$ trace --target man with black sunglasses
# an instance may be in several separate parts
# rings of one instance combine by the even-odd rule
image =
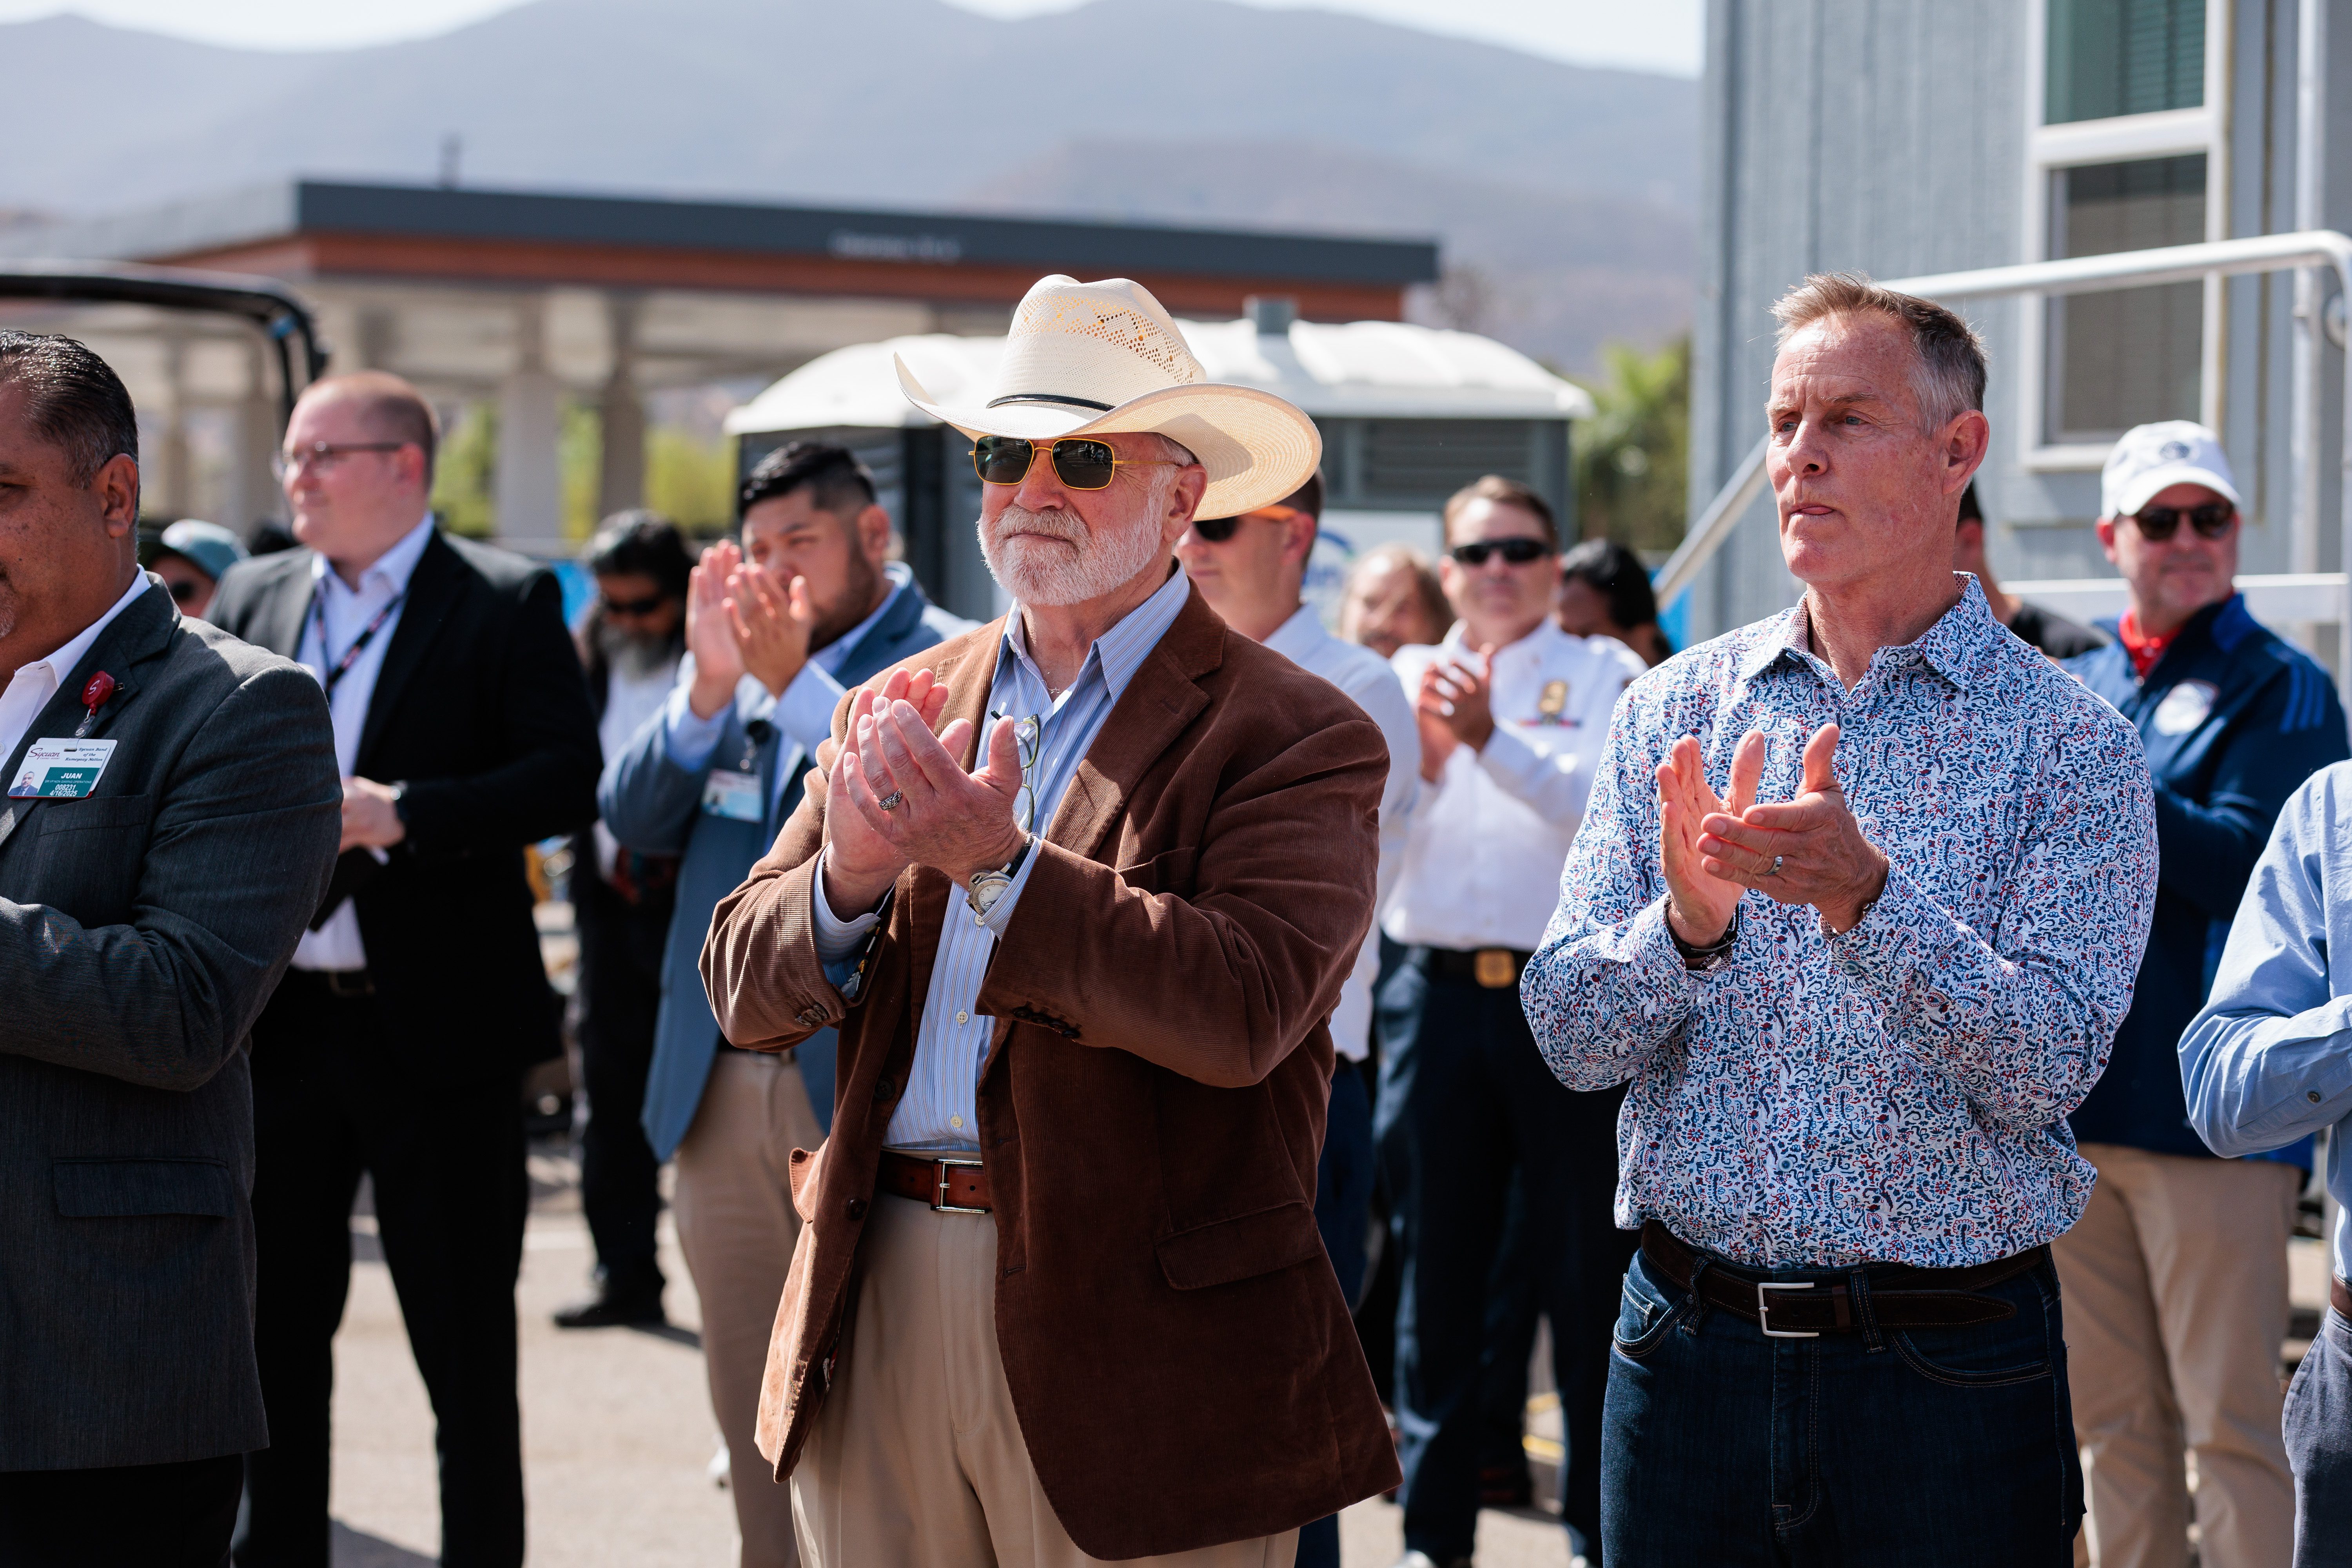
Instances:
[[[1391,1195],[1391,1227],[1403,1261],[1395,1375],[1407,1556],[1410,1568],[1441,1568],[1470,1559],[1481,1492],[1479,1395],[1492,1266],[1514,1184],[1520,1203],[1517,1251],[1550,1323],[1569,1449],[1562,1510],[1572,1548],[1599,1562],[1601,1407],[1617,1285],[1633,1240],[1613,1225],[1616,1120],[1622,1087],[1588,1094],[1563,1088],[1544,1067],[1519,1002],[1519,974],[1544,931],[1618,696],[1646,667],[1624,644],[1562,632],[1549,617],[1560,570],[1555,524],[1544,499],[1520,481],[1487,475],[1448,500],[1441,581],[1459,621],[1440,647],[1404,647],[1392,663],[1418,708],[1423,786],[1382,929],[1409,951],[1378,998],[1381,1079],[1376,1123]]]
[[[2053,1248],[2067,1297],[2074,1424],[2088,1458],[2090,1527],[2103,1563],[2178,1560],[2190,1515],[2180,1454],[2197,1454],[2196,1510],[2209,1563],[2286,1562],[2292,1549],[2294,1500],[2282,1436],[2275,1352],[2288,1321],[2286,1243],[2313,1151],[2309,1139],[2245,1159],[2215,1159],[2189,1124],[2177,1046],[2205,1000],[2214,963],[2283,804],[2312,773],[2347,756],[2346,720],[2326,674],[2305,654],[2255,622],[2233,587],[2241,521],[2231,468],[2212,431],[2179,420],[2139,426],[2119,439],[2105,467],[2098,538],[2128,586],[2130,608],[2105,628],[2116,643],[2067,661],[2068,668],[2137,726],[2153,776],[2161,873],[2153,932],[2105,1073],[2070,1120],[2083,1154],[2099,1172],[2084,1217]]]

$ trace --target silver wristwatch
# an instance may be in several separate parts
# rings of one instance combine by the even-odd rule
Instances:
[[[967,904],[973,910],[975,924],[985,924],[989,912],[1009,889],[1034,842],[1033,837],[1024,836],[1022,845],[1010,860],[1001,868],[976,873],[971,879],[967,893]]]

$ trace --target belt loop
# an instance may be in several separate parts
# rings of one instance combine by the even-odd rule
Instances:
[[[1711,1262],[1711,1256],[1704,1250],[1693,1248],[1693,1261],[1688,1289],[1695,1309],[1680,1326],[1680,1331],[1695,1339],[1700,1331],[1708,1310],[1708,1304],[1701,1290],[1702,1279]]]
[[[1855,1321],[1862,1331],[1865,1353],[1878,1353],[1887,1348],[1877,1326],[1865,1265],[1850,1270],[1848,1277],[1848,1290]]]

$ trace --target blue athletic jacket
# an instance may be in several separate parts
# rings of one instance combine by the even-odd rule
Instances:
[[[2066,661],[2063,667],[2118,709],[2139,731],[2154,781],[2160,869],[2155,921],[2130,1006],[2104,1075],[2070,1121],[2077,1139],[2194,1157],[2213,1157],[2188,1122],[2178,1050],[2180,1037],[2205,1003],[2232,920],[2284,803],[2315,771],[2351,755],[2344,711],[2322,667],[2252,619],[2239,595],[2192,616],[2142,683],[2113,621],[2099,623],[2115,642]],[[2265,1157],[2310,1167],[2308,1140]]]

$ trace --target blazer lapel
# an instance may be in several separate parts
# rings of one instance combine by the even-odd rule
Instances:
[[[374,686],[355,756],[355,771],[364,776],[372,753],[406,683],[414,676],[453,607],[463,575],[457,553],[443,539],[436,526],[412,574],[399,619]]]
[[[1208,703],[1199,679],[1221,666],[1223,627],[1195,590],[1153,650],[1145,658],[1075,771],[1045,837],[1049,842],[1093,858],[1137,782]]]
[[[299,659],[299,645],[313,596],[315,580],[311,563],[317,559],[311,552],[302,551],[295,557],[299,569],[287,569],[264,605],[257,609],[253,619],[251,642],[284,657]]]

